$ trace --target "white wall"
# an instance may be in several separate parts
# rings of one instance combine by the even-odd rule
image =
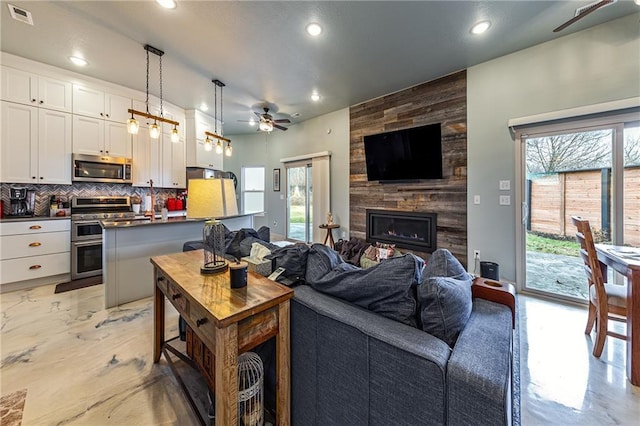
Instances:
[[[521,185],[515,179],[515,147],[507,126],[507,119],[640,96],[640,14],[635,14],[545,43],[469,68],[467,73],[468,155],[468,253],[471,260],[474,248],[480,250],[482,259],[500,263],[501,278],[515,281],[516,255],[516,208],[513,204],[515,185]],[[512,206],[498,206],[499,194],[512,196]],[[499,191],[498,182],[507,179],[512,180],[511,192]],[[481,195],[481,205],[473,205],[473,195]]]
[[[254,226],[268,225],[273,233],[285,235],[285,226],[286,200],[280,198],[286,194],[284,170],[284,166],[279,159],[326,151],[331,151],[331,207],[335,223],[341,224],[340,233],[334,232],[334,238],[348,236],[349,216],[349,108],[337,111],[290,126],[287,131],[274,130],[271,134],[259,132],[248,135],[224,135],[231,138],[234,152],[231,158],[225,157],[225,170],[232,171],[241,179],[241,166],[265,166],[266,172],[265,217],[255,217]],[[274,168],[281,168],[281,192],[272,191],[272,173]],[[325,212],[321,212],[321,216],[324,222]],[[241,188],[239,181],[238,192]]]

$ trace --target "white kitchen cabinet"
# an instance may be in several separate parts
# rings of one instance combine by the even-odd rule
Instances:
[[[72,112],[72,84],[69,82],[16,69],[10,67],[0,66],[1,82],[1,90],[0,95],[2,100],[66,112]]]
[[[186,188],[186,176],[185,153],[185,141],[181,138],[179,142],[172,142],[169,133],[163,133],[162,138],[162,179],[161,186],[167,188],[174,188],[179,189]]]
[[[73,153],[92,155],[108,155],[114,157],[121,157],[132,158],[132,136],[127,132],[126,123],[115,122],[74,114],[73,117]]]
[[[132,172],[133,186],[149,187],[152,179],[155,187],[160,187],[162,178],[161,169],[161,139],[151,139],[149,136],[149,131],[147,126],[141,124],[137,135],[133,135],[133,142],[132,157],[133,161],[132,168]]]
[[[38,284],[43,284],[59,282],[67,280],[70,272],[70,220],[64,219],[60,220],[51,220],[8,222],[0,223],[0,285],[38,280]],[[64,274],[64,279],[54,279]],[[47,277],[51,277],[50,282],[47,282]]]
[[[200,167],[223,170],[223,154],[217,154],[213,148],[210,152],[204,149],[205,131],[215,133],[215,119],[197,110],[188,110],[186,113],[186,165],[190,167]],[[222,125],[218,120],[218,134],[222,133]],[[214,147],[217,140],[213,139]]]
[[[71,184],[71,148],[72,126],[71,114],[59,111],[45,109],[10,102],[2,101],[2,133],[0,178],[2,182],[25,183]]]
[[[125,123],[130,116],[128,111],[132,106],[132,100],[126,97],[109,93],[100,89],[78,84],[73,84],[73,113],[80,115],[118,122]]]

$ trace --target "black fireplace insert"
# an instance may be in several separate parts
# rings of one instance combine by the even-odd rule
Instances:
[[[436,237],[437,213],[411,212],[407,212],[384,210],[367,210],[367,214],[366,237],[367,241],[373,243],[377,242],[393,244],[400,248],[430,253],[436,250],[436,246],[437,238]]]

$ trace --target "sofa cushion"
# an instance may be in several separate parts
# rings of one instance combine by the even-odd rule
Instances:
[[[471,283],[470,277],[463,279],[458,279],[451,277],[425,277],[422,283],[418,286],[417,293],[421,308],[421,313],[420,317],[423,330],[441,339],[453,347],[459,334],[464,328],[469,318],[472,308]]]
[[[306,280],[309,285],[318,291],[337,297],[378,313],[388,318],[413,326],[417,326],[415,288],[421,279],[421,273],[424,263],[422,259],[411,254],[389,259],[377,265],[365,270],[346,263],[335,251],[321,244],[314,244],[309,251],[307,262]]]
[[[431,255],[423,273],[423,277],[450,277],[458,279],[468,279],[470,276],[462,265],[448,249],[437,249]]]

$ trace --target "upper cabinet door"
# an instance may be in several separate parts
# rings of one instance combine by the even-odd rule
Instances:
[[[105,153],[110,156],[115,157],[121,157],[132,158],[132,136],[128,133],[126,124],[118,122],[105,121]]]
[[[72,121],[71,114],[62,112],[44,109],[40,109],[39,114],[38,167],[39,183],[56,184],[71,184],[71,176],[72,166],[71,162],[72,142]]]
[[[130,117],[128,110],[132,108],[132,99],[113,94],[105,93],[105,119],[116,122],[125,123]]]
[[[98,118],[105,118],[105,95],[103,91],[80,85],[74,83],[73,88],[73,113],[86,116]]]
[[[3,66],[0,68],[1,76],[1,91],[0,96],[2,100],[20,103],[34,106],[38,105],[38,76],[35,74]]]
[[[37,160],[32,161],[36,156],[38,144],[38,108],[15,103],[2,101],[2,116],[1,134],[2,142],[0,146],[0,181],[15,183],[37,183]],[[12,141],[10,143],[4,141]]]
[[[2,89],[1,96],[3,100],[41,107],[66,112],[71,112],[72,108],[72,85],[70,82],[48,77],[40,76],[36,74],[14,69],[9,67],[1,67],[2,81]]]
[[[69,82],[47,77],[40,76],[38,79],[38,106],[45,108],[65,112],[72,112],[72,84]]]
[[[105,137],[104,132],[105,120],[82,116],[73,114],[73,153],[93,155],[105,155]]]

